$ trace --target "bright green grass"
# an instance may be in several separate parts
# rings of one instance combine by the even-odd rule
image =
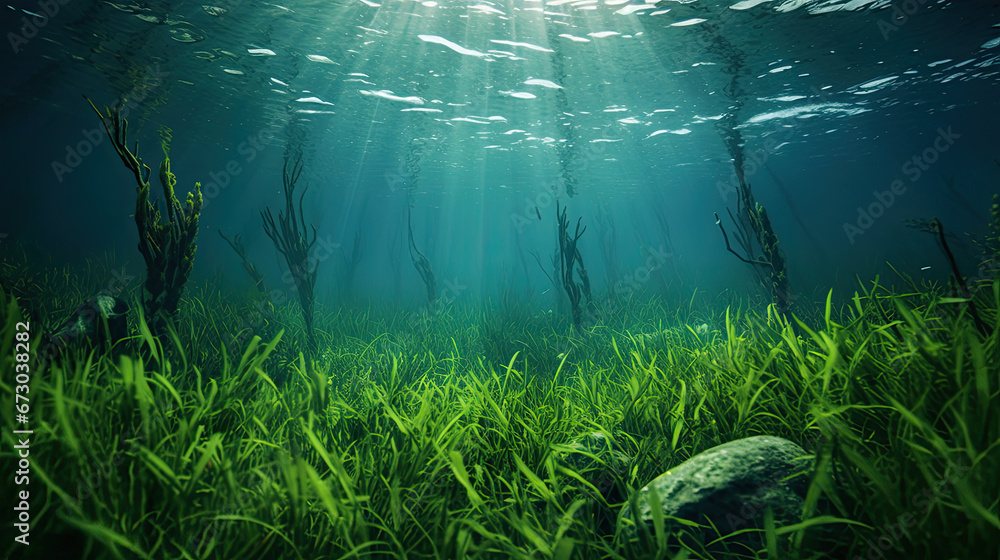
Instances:
[[[156,340],[135,314],[133,338],[112,354],[78,354],[31,381],[32,547],[2,544],[11,557],[152,558],[705,558],[698,550],[677,551],[677,538],[656,527],[633,534],[617,515],[629,495],[672,466],[714,445],[751,435],[771,434],[797,441],[809,454],[811,482],[802,525],[769,528],[759,558],[996,558],[1000,547],[1000,397],[998,337],[999,281],[975,295],[992,335],[981,338],[959,304],[923,289],[901,294],[872,283],[847,302],[830,301],[795,330],[772,313],[758,314],[735,305],[668,307],[655,301],[618,302],[583,340],[572,336],[569,322],[511,294],[494,303],[447,306],[432,317],[416,317],[405,309],[364,306],[317,309],[318,356],[307,358],[300,316],[294,305],[279,307],[267,324],[253,324],[254,294],[225,295],[207,285],[190,288],[172,332]],[[107,283],[111,270],[18,269],[9,261],[0,275],[0,409],[5,497],[12,478],[13,329],[28,307],[36,317],[58,319]],[[607,504],[565,458],[567,444],[598,430],[631,458],[626,469],[614,475],[618,502]],[[34,348],[43,325],[33,321]],[[139,281],[124,296],[136,300]]]

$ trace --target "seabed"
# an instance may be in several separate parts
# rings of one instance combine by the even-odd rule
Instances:
[[[362,302],[315,306],[315,351],[296,301],[274,306],[259,290],[235,291],[213,282],[189,282],[175,316],[163,319],[155,334],[141,312],[141,281],[123,274],[113,255],[80,267],[54,266],[9,243],[0,274],[0,360],[4,372],[15,371],[22,322],[30,322],[30,471],[31,521],[29,557],[130,558],[559,558],[992,558],[1000,546],[1000,384],[997,380],[1000,280],[982,280],[969,291],[985,331],[970,317],[968,298],[947,297],[946,287],[897,280],[892,287],[877,279],[861,282],[852,298],[797,303],[787,318],[766,301],[716,298],[702,293],[673,301],[644,294],[601,300],[579,334],[565,311],[550,311],[540,298],[508,288],[498,300],[439,302],[432,308]],[[761,434],[786,438],[804,450],[800,480],[806,490],[799,518],[785,523],[747,503],[738,533],[656,515],[640,524],[621,514],[648,482],[713,446]],[[66,349],[41,364],[45,333],[86,299],[104,291],[130,303],[125,339]],[[13,415],[3,414],[4,469],[15,469]],[[2,410],[15,410],[15,379],[5,374],[0,381]]]

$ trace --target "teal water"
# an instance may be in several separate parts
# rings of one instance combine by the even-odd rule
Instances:
[[[769,213],[785,255],[793,288],[807,297],[834,288],[852,291],[856,278],[888,272],[887,261],[918,279],[943,280],[950,272],[932,237],[904,226],[907,219],[941,218],[962,266],[973,275],[980,255],[965,235],[985,233],[990,199],[1000,181],[996,147],[1000,9],[990,2],[770,1],[399,2],[143,2],[77,2],[8,5],[4,12],[3,142],[4,196],[0,219],[6,238],[38,241],[61,260],[109,250],[133,254],[133,185],[81,94],[103,107],[125,101],[131,134],[150,166],[158,163],[165,126],[171,131],[170,154],[182,194],[200,180],[206,197],[195,278],[217,274],[242,283],[238,259],[213,230],[241,235],[261,270],[278,279],[286,267],[261,228],[261,210],[283,208],[281,166],[286,153],[304,154],[305,221],[317,227],[320,299],[334,300],[347,285],[359,297],[421,298],[423,287],[406,254],[406,207],[412,204],[414,239],[457,298],[489,295],[505,277],[540,294],[553,287],[545,275],[556,247],[555,200],[588,228],[579,245],[596,290],[631,290],[659,270],[658,285],[693,286],[710,292],[754,290],[753,271],[726,252],[712,213],[735,209],[733,147],[745,155],[747,180]],[[350,283],[344,277],[357,238],[361,252]]]

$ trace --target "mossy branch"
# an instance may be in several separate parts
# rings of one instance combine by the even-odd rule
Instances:
[[[341,249],[341,255],[343,262],[343,266],[341,274],[341,298],[349,297],[353,291],[353,282],[356,274],[356,270],[363,257],[362,228],[360,224],[354,239],[352,251],[349,257],[343,249]]]
[[[285,258],[295,284],[303,314],[310,346],[314,350],[316,344],[313,325],[313,313],[315,305],[314,289],[318,270],[318,263],[309,264],[309,251],[316,242],[317,235],[315,226],[306,227],[304,220],[303,201],[307,187],[303,189],[298,201],[297,211],[294,202],[294,191],[303,169],[301,153],[294,158],[290,170],[287,156],[283,166],[283,181],[285,201],[285,212],[280,212],[277,223],[268,207],[261,215],[265,232]]]
[[[592,307],[593,303],[591,295],[589,278],[584,267],[580,253],[577,246],[579,240],[586,230],[586,226],[582,226],[582,218],[578,218],[575,231],[572,237],[568,232],[569,223],[565,206],[561,210],[558,200],[556,211],[557,215],[560,265],[559,273],[562,285],[571,303],[572,322],[578,334],[583,335],[581,301],[582,297],[586,295]],[[574,267],[582,282],[577,283],[573,277]]]
[[[425,285],[429,305],[433,307],[437,301],[436,277],[428,259],[420,252],[415,243],[412,230],[412,219],[411,215],[412,207],[412,203],[408,203],[407,211],[408,241],[411,259],[417,271]]]
[[[244,270],[250,276],[259,292],[267,294],[267,290],[264,283],[264,279],[262,274],[250,260],[245,246],[242,241],[239,234],[234,235],[232,239],[228,238],[219,230],[219,234],[239,256]]]
[[[737,167],[737,173],[739,178],[736,214],[726,208],[735,228],[733,232],[747,256],[740,255],[732,248],[728,235],[717,213],[714,213],[715,221],[722,233],[727,250],[743,262],[753,266],[760,282],[767,290],[779,312],[787,317],[790,305],[790,288],[784,258],[779,247],[779,240],[774,231],[765,208],[754,200],[750,185],[744,182],[741,170]],[[760,255],[755,255],[755,247],[759,247]]]
[[[135,221],[139,236],[138,248],[147,266],[145,310],[147,317],[154,318],[161,310],[168,315],[176,314],[183,288],[191,273],[197,248],[196,244],[203,200],[199,183],[195,184],[194,191],[188,193],[183,204],[175,197],[176,176],[171,172],[169,158],[164,144],[165,158],[158,167],[167,213],[167,221],[163,224],[160,211],[150,199],[150,168],[144,164],[138,154],[138,142],[132,151],[127,146],[127,120],[122,116],[120,107],[105,110],[107,114],[103,113],[87,98],[90,105],[98,115],[119,157],[136,178],[136,200]]]
[[[940,247],[947,259],[952,273],[952,278],[958,294],[967,301],[968,308],[978,331],[984,336],[988,336],[989,329],[980,316],[975,302],[965,283],[965,278],[961,273],[954,256],[946,239],[946,233],[942,223],[937,217],[929,220],[921,219],[908,220],[905,225],[934,235],[937,239]]]

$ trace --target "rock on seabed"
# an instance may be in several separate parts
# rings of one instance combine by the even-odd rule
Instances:
[[[704,451],[658,477],[637,492],[636,502],[639,512],[637,524],[644,523],[652,530],[650,492],[655,488],[665,516],[691,521],[706,526],[701,532],[701,541],[706,543],[739,530],[764,527],[765,510],[769,507],[773,510],[776,527],[799,522],[809,478],[804,474],[812,465],[802,457],[807,453],[793,442],[775,436],[755,436],[726,443]],[[761,533],[749,532],[727,539],[726,543],[739,543],[756,548],[763,540]],[[634,515],[627,504],[622,513],[623,519],[633,519]],[[680,529],[680,523],[668,521],[668,530]]]

